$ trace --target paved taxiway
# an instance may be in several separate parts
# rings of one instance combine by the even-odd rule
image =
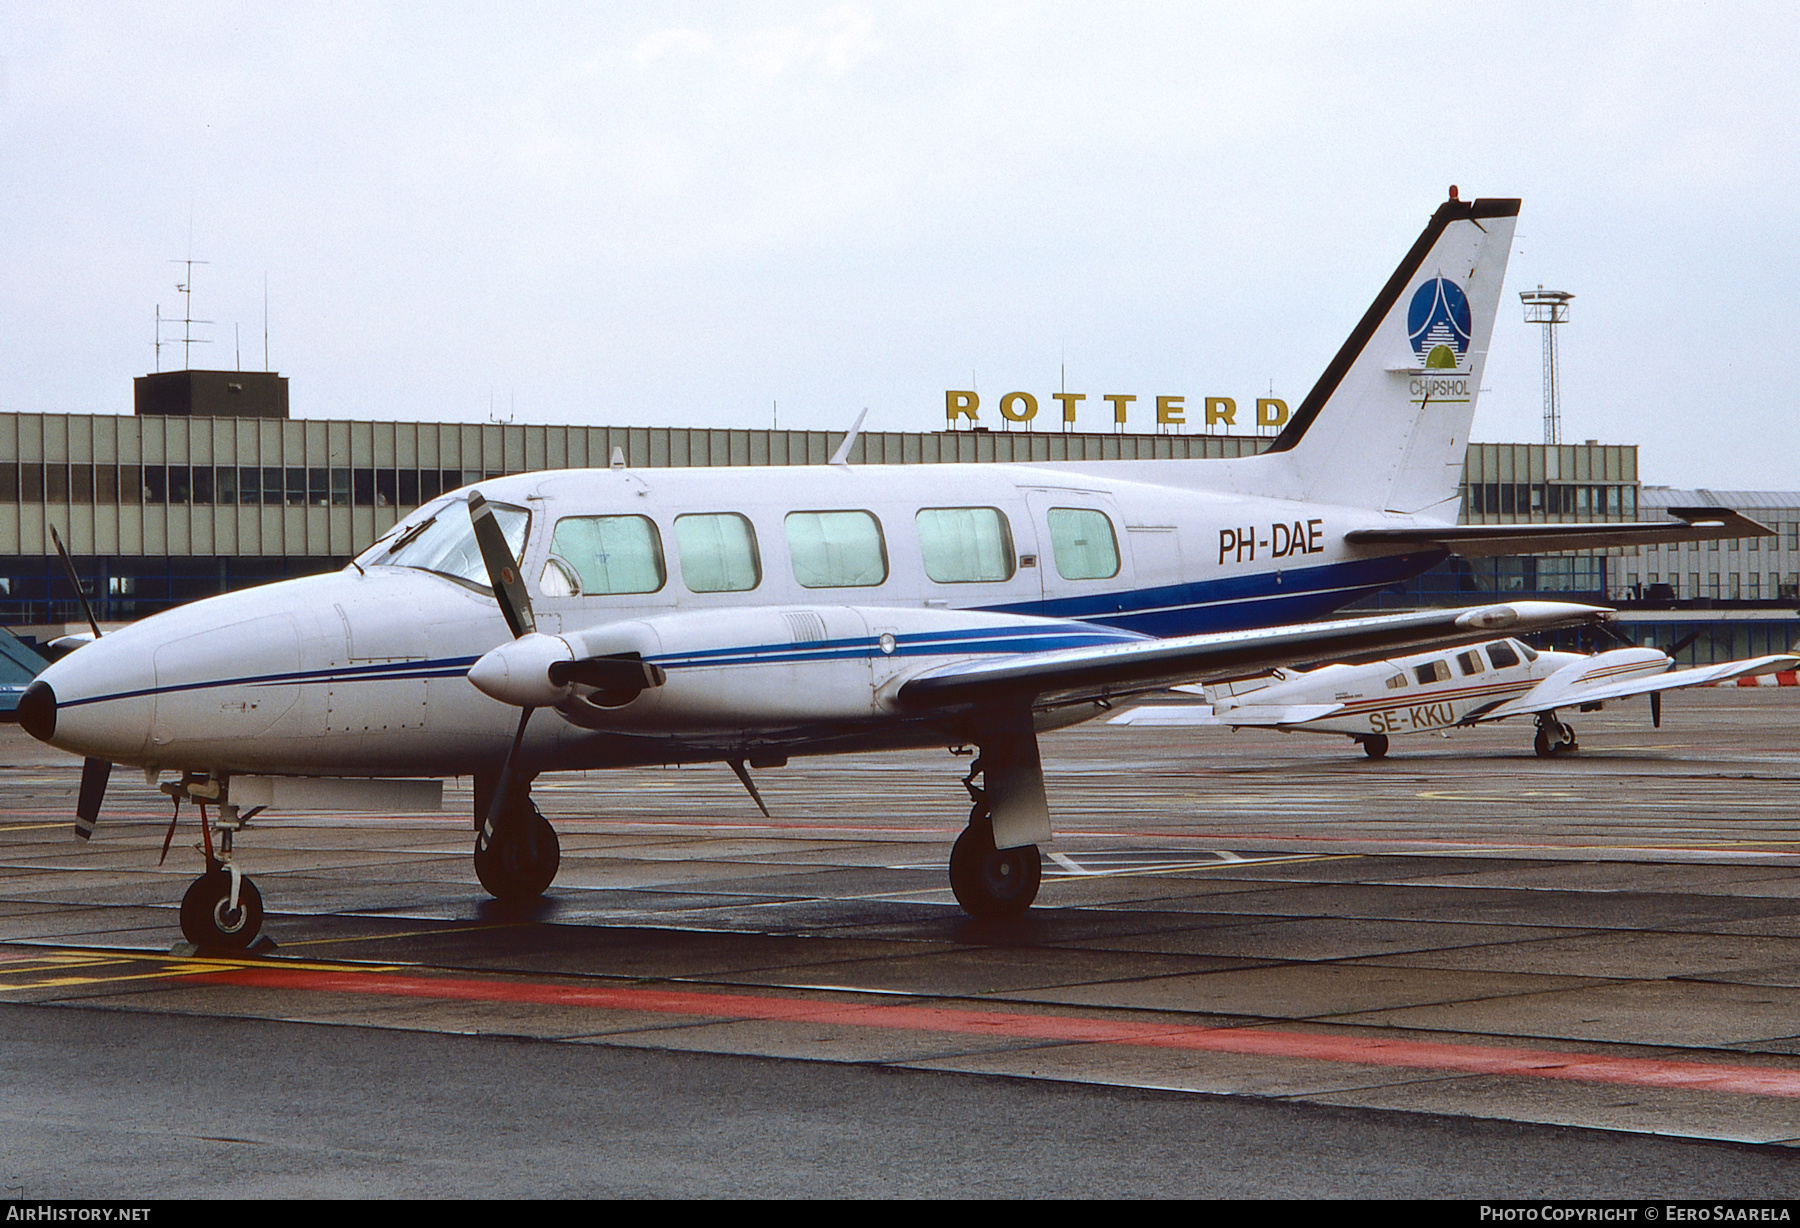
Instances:
[[[2,1175],[30,1196],[107,1191],[214,1192],[583,1192],[1182,1192],[1719,1195],[1792,1193],[1800,1158],[1800,693],[1736,688],[1673,697],[1657,732],[1638,703],[1576,718],[1581,754],[1540,762],[1523,723],[1406,741],[1376,764],[1339,739],[1089,726],[1044,739],[1058,833],[1038,908],[1022,922],[982,926],[953,907],[942,863],[963,814],[957,762],[944,753],[811,761],[758,775],[775,820],[763,820],[725,767],[634,772],[540,781],[538,799],[563,836],[564,866],[549,901],[525,915],[484,903],[470,867],[466,788],[438,816],[284,816],[242,836],[239,861],[263,888],[275,957],[224,962],[173,956],[176,900],[198,866],[189,821],[158,870],[168,802],[121,769],[92,847],[69,835],[78,766],[8,728],[0,732],[0,1003]],[[535,1174],[491,1183],[539,1137],[518,1122],[540,1087],[555,1140],[605,1136],[614,1150],[567,1147]],[[260,1090],[211,1127],[204,1113],[235,1081]],[[58,1076],[96,1051],[132,1078]],[[207,1180],[164,1163],[169,1146],[205,1149]],[[713,1165],[651,1161],[686,1141]],[[490,1111],[507,1123],[503,1147],[472,1131]],[[573,1086],[613,1114],[570,1107]]]

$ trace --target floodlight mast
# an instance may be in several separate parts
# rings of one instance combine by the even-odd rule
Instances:
[[[1520,292],[1525,312],[1525,322],[1543,324],[1543,352],[1544,444],[1555,445],[1560,443],[1560,397],[1558,352],[1555,328],[1568,320],[1568,303],[1575,295],[1564,291],[1545,291],[1541,285],[1536,290]]]

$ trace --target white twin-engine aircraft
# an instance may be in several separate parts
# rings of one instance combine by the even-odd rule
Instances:
[[[1535,753],[1544,758],[1579,749],[1573,728],[1557,718],[1558,709],[1597,710],[1607,701],[1648,694],[1653,725],[1660,727],[1663,692],[1795,669],[1800,657],[1780,654],[1675,671],[1671,655],[1653,647],[1627,646],[1593,654],[1535,650],[1517,639],[1507,638],[1357,665],[1334,664],[1308,671],[1279,669],[1259,679],[1177,689],[1205,694],[1208,704],[1143,706],[1112,718],[1111,723],[1138,726],[1219,726],[1342,735],[1358,743],[1371,759],[1387,755],[1390,736],[1445,731],[1518,716],[1535,717]]]
[[[76,828],[91,833],[113,763],[180,775],[161,788],[200,807],[207,868],[182,901],[182,931],[201,948],[247,947],[261,926],[261,898],[232,858],[232,838],[257,807],[342,799],[376,810],[465,774],[475,779],[476,874],[496,898],[534,898],[558,870],[558,840],[529,797],[539,773],[611,766],[724,761],[752,788],[748,768],[780,765],[793,756],[939,746],[978,748],[965,783],[975,806],[950,855],[950,882],[963,908],[982,917],[1019,913],[1036,898],[1040,845],[1052,835],[1036,734],[1101,715],[1118,698],[1189,683],[1598,619],[1596,607],[1522,602],[1307,623],[1449,555],[1750,535],[1766,529],[1714,508],[1682,525],[1456,526],[1459,477],[1519,205],[1516,200],[1460,201],[1452,191],[1268,453],[1244,459],[857,467],[771,468],[604,470],[539,473],[488,480],[418,508],[341,572],[226,594],[149,618],[85,645],[48,668],[19,703],[20,724],[37,737],[86,758]]]

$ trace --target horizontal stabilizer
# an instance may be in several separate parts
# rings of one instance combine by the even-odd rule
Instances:
[[[1344,540],[1353,545],[1383,545],[1413,548],[1438,544],[1463,557],[1476,557],[1653,544],[1660,542],[1717,540],[1776,536],[1776,531],[1735,511],[1719,508],[1668,509],[1679,520],[1641,523],[1453,525],[1358,529],[1347,532]]]

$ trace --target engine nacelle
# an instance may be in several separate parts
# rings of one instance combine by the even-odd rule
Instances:
[[[666,670],[666,682],[617,704],[609,694],[578,685],[556,708],[572,722],[590,728],[635,730],[784,728],[817,722],[855,722],[877,714],[876,685],[871,655],[879,655],[878,639],[862,612],[845,606],[790,610],[745,609],[683,613],[610,624],[563,635],[579,658],[636,654]]]
[[[662,683],[625,698],[577,685],[556,707],[570,721],[595,730],[666,731],[785,729],[820,724],[855,723],[891,711],[891,697],[905,677],[950,661],[1001,652],[1140,638],[1130,633],[1065,620],[941,609],[819,606],[684,612],[562,633],[576,658],[638,655],[667,674]]]

